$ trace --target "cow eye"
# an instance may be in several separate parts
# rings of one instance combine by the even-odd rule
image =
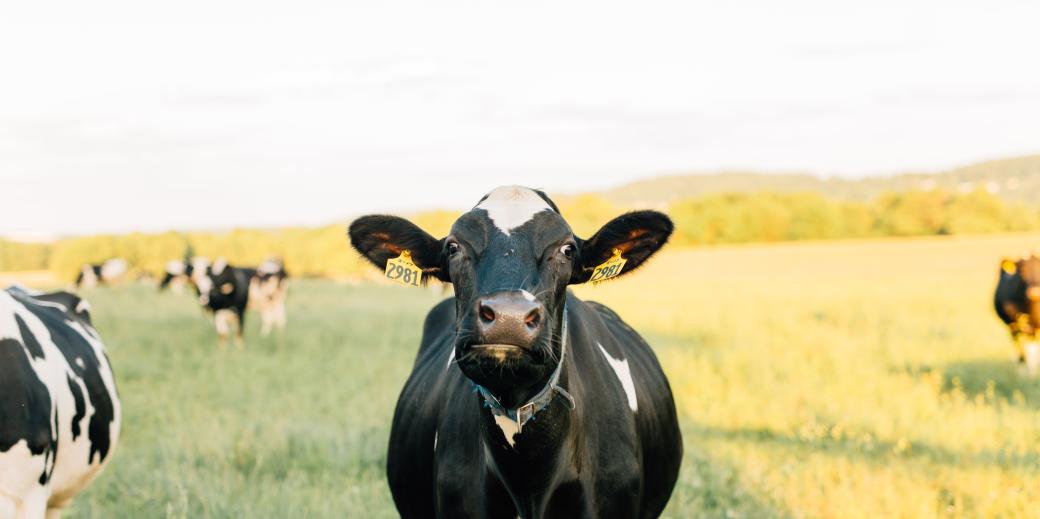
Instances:
[[[460,245],[456,242],[449,242],[447,245],[447,252],[449,256],[453,256],[458,253],[461,249]]]
[[[573,258],[575,251],[575,246],[572,244],[564,244],[560,249],[560,253],[564,255],[565,257],[569,258]]]

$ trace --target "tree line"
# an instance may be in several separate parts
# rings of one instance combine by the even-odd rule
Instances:
[[[983,233],[1040,230],[1040,210],[1020,204],[1005,202],[983,189],[965,193],[940,190],[889,192],[867,202],[835,200],[814,192],[794,193],[760,192],[713,194],[678,201],[662,207],[677,224],[672,246],[690,247],[717,244]],[[135,272],[160,276],[169,260],[183,258],[187,252],[211,258],[224,257],[234,264],[254,265],[268,257],[281,257],[291,275],[340,278],[349,278],[374,274],[348,245],[344,223],[312,228],[238,229],[225,232],[171,232],[152,234],[136,233],[67,238],[51,243],[24,243],[0,240],[0,271],[50,270],[60,279],[72,279],[84,263],[98,263],[113,257],[125,258]],[[596,194],[560,198],[559,208],[579,236],[588,237],[605,222],[627,210]],[[431,211],[410,216],[414,222],[435,236],[445,236],[459,211]]]

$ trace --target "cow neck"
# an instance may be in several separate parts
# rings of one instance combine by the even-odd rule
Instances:
[[[568,328],[568,315],[566,302],[564,305],[561,329],[561,352],[558,364],[548,381],[539,392],[523,404],[514,409],[503,406],[500,401],[490,390],[473,382],[475,390],[483,397],[484,405],[495,416],[506,417],[517,424],[517,434],[522,432],[524,425],[534,419],[535,415],[545,409],[550,405],[557,394],[564,398],[572,411],[576,406],[573,396],[558,384],[563,371],[567,353],[569,337]]]

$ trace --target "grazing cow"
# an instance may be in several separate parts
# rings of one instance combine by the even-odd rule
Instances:
[[[73,498],[97,476],[110,458],[119,436],[121,411],[111,368],[100,339],[91,324],[86,302],[69,293],[36,294],[19,288],[9,288],[0,292],[0,519],[56,519]]]
[[[100,283],[113,284],[122,280],[128,270],[126,260],[115,258],[106,261],[100,264],[84,264],[81,268],[75,282],[76,288],[92,288]]]
[[[426,318],[417,358],[397,403],[390,436],[387,471],[393,497],[401,517],[584,518],[615,517],[646,518],[659,516],[668,501],[677,478],[683,446],[670,387],[650,346],[612,310],[600,304],[577,299],[567,285],[589,282],[619,252],[626,262],[611,274],[624,274],[636,268],[666,243],[674,227],[666,215],[652,211],[631,212],[614,219],[587,240],[575,236],[554,203],[543,192],[521,187],[504,187],[493,190],[455,222],[448,237],[436,239],[405,219],[380,215],[362,217],[350,225],[350,243],[379,269],[406,251],[423,274],[453,284],[455,296],[435,306]]]
[[[255,276],[251,279],[249,291],[249,308],[257,310],[261,316],[261,335],[266,337],[274,326],[283,331],[286,324],[285,303],[288,286],[288,277],[283,264],[280,260],[266,260],[257,267]]]
[[[1037,333],[1040,328],[1040,256],[1032,252],[1019,260],[1007,259],[1002,260],[994,300],[996,312],[1003,322],[1008,325],[1018,356],[1019,363],[1029,375],[1035,376],[1040,368],[1040,338]]]

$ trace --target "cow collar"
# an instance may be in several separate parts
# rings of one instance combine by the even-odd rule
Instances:
[[[534,419],[535,415],[549,406],[556,394],[563,396],[567,401],[569,409],[573,410],[576,406],[573,396],[557,384],[562,372],[567,350],[568,337],[568,319],[566,303],[563,312],[560,359],[557,366],[546,385],[533,397],[523,404],[515,409],[509,409],[502,405],[499,399],[486,388],[473,382],[474,391],[480,393],[484,401],[484,407],[488,408],[494,416],[504,416],[517,423],[517,433],[521,433],[525,424]]]

